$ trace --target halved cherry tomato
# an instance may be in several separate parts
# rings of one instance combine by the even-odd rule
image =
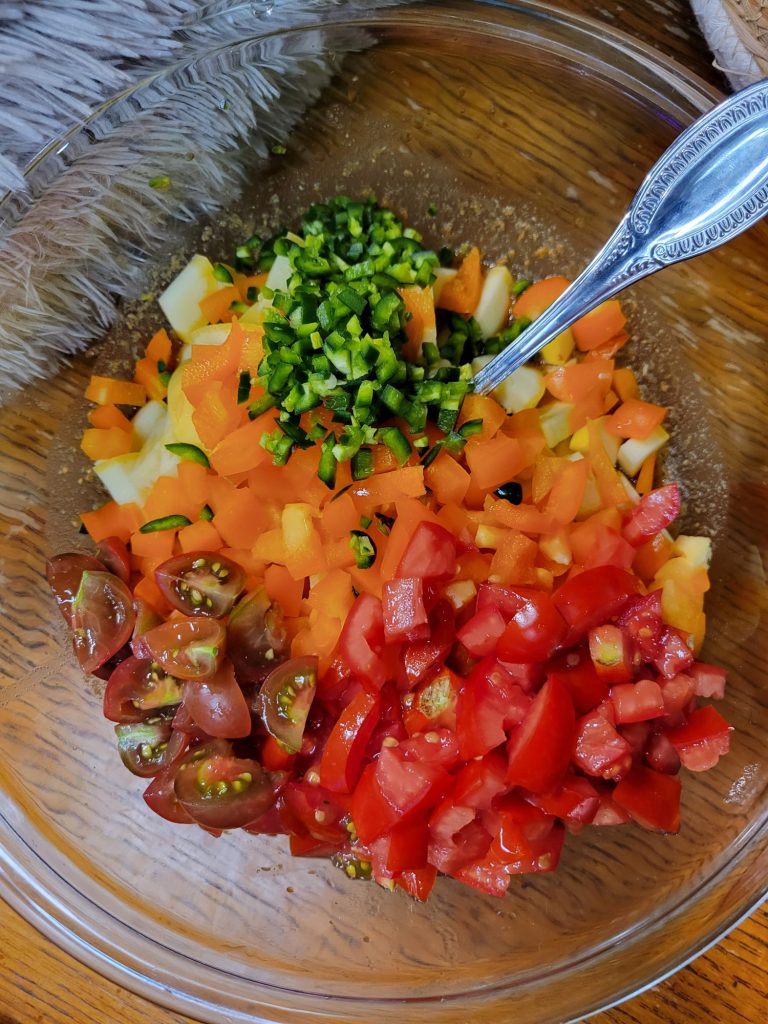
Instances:
[[[623,537],[636,548],[653,537],[673,522],[680,512],[680,497],[678,484],[674,483],[654,490],[643,496],[638,504],[633,508],[623,526]]]
[[[270,600],[264,588],[260,587],[242,598],[232,610],[227,625],[227,652],[235,667],[236,676],[240,682],[257,682],[264,678],[265,674],[286,658],[291,648],[281,609]]]
[[[242,827],[257,819],[273,806],[285,777],[282,773],[266,773],[255,760],[233,757],[231,744],[221,741],[212,742],[187,754],[176,769],[174,789],[180,804],[196,822],[213,829],[228,829]]]
[[[672,775],[659,773],[643,765],[636,765],[627,776],[618,783],[612,794],[613,801],[626,811],[635,822],[648,829],[670,833],[678,833],[680,825],[680,804],[681,784],[679,779]]]
[[[150,717],[139,723],[127,724],[119,724],[115,726],[119,753],[124,765],[134,774],[140,777],[147,778],[157,775],[161,770],[174,762],[187,746],[187,736],[171,729],[171,719],[166,715]]]
[[[428,618],[424,603],[423,580],[417,577],[400,577],[384,583],[382,598],[382,605],[385,636],[388,643],[397,642],[404,639],[421,639],[418,634],[422,627],[426,627]]]
[[[172,607],[189,616],[209,616],[220,618],[229,613],[242,589],[245,578],[244,570],[236,563],[220,554],[207,551],[197,551],[175,556],[162,563],[155,571],[155,578],[159,588]]]
[[[214,675],[203,679],[186,680],[183,687],[184,706],[198,727],[210,737],[233,739],[249,736],[252,726],[251,717],[248,704],[235,678],[234,669],[230,660],[225,660]]]
[[[553,599],[547,593],[527,588],[519,588],[509,592],[514,595],[517,606],[504,632],[499,639],[497,647],[498,657],[503,661],[524,663],[546,661],[566,636],[567,627]]]
[[[297,753],[301,748],[306,722],[316,692],[318,671],[318,660],[313,655],[292,659],[275,668],[265,679],[258,696],[259,712],[268,731],[284,748],[288,753]]]
[[[184,808],[176,796],[174,785],[179,760],[163,768],[156,774],[143,794],[143,798],[147,805],[158,815],[168,821],[177,824],[196,824],[195,820]]]
[[[108,572],[87,570],[82,573],[80,585],[71,607],[71,624],[73,632],[73,648],[82,668],[88,672],[93,672],[108,661],[130,640],[135,620],[131,594],[126,585],[119,578]]]
[[[162,619],[152,607],[143,600],[134,598],[133,606],[136,617],[131,642],[132,653],[137,657],[142,657],[147,653],[140,639],[147,631],[162,623]]]
[[[363,593],[356,600],[346,619],[339,641],[339,652],[342,659],[351,671],[362,679],[380,688],[387,677],[386,663],[381,656],[385,644],[384,621],[381,602],[370,594]]]
[[[602,625],[621,611],[629,599],[639,593],[641,584],[638,578],[626,570],[613,566],[602,566],[587,570],[572,577],[555,592],[553,598],[555,606],[567,623],[572,637],[582,636],[595,626]]]
[[[720,757],[728,753],[730,748],[730,725],[714,707],[708,705],[695,710],[689,715],[686,723],[667,732],[667,737],[677,752],[683,765],[691,771],[705,771],[715,766]]]
[[[142,636],[142,642],[151,657],[168,673],[182,679],[203,679],[214,675],[223,660],[226,636],[223,624],[209,617],[172,620],[154,628]]]
[[[72,605],[79,590],[84,571],[103,572],[107,569],[99,560],[92,556],[81,553],[67,553],[53,556],[46,564],[46,578],[60,612],[68,625],[72,626]]]
[[[108,680],[103,699],[103,714],[110,721],[126,724],[142,722],[153,711],[163,708],[178,705],[182,698],[181,686],[176,678],[168,674],[157,664],[150,659],[139,659],[135,657],[128,657],[118,665]]]
[[[423,579],[447,579],[454,575],[456,567],[456,541],[453,535],[441,525],[431,522],[423,521],[417,526],[397,568],[396,577],[417,577]]]
[[[98,559],[102,562],[105,568],[121,579],[125,583],[129,585],[132,573],[130,554],[124,542],[117,537],[111,536],[100,540],[97,546]]]
[[[510,785],[518,785],[534,793],[552,792],[562,781],[568,768],[576,736],[576,720],[572,701],[568,690],[555,679],[549,678],[534,699],[526,717],[511,737],[508,748],[509,758],[507,779]]]

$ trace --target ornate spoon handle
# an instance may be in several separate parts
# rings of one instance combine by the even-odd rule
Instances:
[[[613,235],[569,288],[514,343],[490,361],[475,377],[475,392],[486,394],[585,313],[631,284],[667,266],[717,248],[745,230],[768,212],[768,78],[726,99],[683,132],[649,172]]]

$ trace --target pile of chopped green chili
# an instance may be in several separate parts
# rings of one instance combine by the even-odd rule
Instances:
[[[402,359],[407,314],[398,288],[432,285],[436,266],[452,262],[453,252],[425,249],[420,234],[372,199],[360,202],[342,196],[310,208],[303,218],[300,233],[282,230],[267,241],[254,237],[236,248],[236,266],[247,273],[269,271],[278,255],[288,258],[292,272],[284,290],[261,289],[259,297],[271,301],[264,314],[264,357],[258,369],[258,381],[266,393],[248,407],[252,420],[274,408],[276,428],[264,434],[261,441],[277,465],[285,464],[295,449],[321,444],[320,477],[330,487],[335,486],[336,464],[350,459],[353,479],[363,479],[373,471],[373,445],[386,444],[402,466],[416,449],[422,459],[429,462],[443,446],[456,454],[479,424],[465,424],[461,431],[455,430],[462,402],[470,387],[472,358],[501,350],[520,331],[518,325],[483,343],[475,320],[447,313],[439,326],[438,345],[427,343],[420,366]],[[301,416],[322,406],[331,411],[339,430],[329,432],[318,417],[310,417],[309,430],[301,425]],[[445,437],[432,448],[424,431],[429,419]],[[384,425],[395,416],[405,423],[407,430]],[[242,380],[238,399],[249,390]]]

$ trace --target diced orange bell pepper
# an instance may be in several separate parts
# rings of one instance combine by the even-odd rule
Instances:
[[[109,405],[98,406],[88,412],[88,420],[93,427],[103,429],[114,428],[129,431],[131,430],[131,421],[115,405],[107,404]]]
[[[531,486],[531,496],[535,504],[540,504],[550,492],[559,476],[563,473],[569,461],[563,457],[555,457],[546,452],[536,459]]]
[[[145,357],[136,362],[134,373],[134,379],[144,387],[149,398],[155,401],[162,401],[167,393],[167,385],[161,377],[160,369],[156,360]]]
[[[255,378],[259,365],[264,357],[263,342],[263,327],[259,325],[240,325],[245,333],[242,346],[239,364],[239,371],[249,371]],[[257,397],[252,391],[252,398]]]
[[[504,500],[499,500],[491,503],[486,512],[486,517],[489,522],[495,522],[507,527],[524,533],[533,535],[552,532],[557,528],[558,524],[553,515],[539,511],[535,506],[523,504],[516,506]]]
[[[468,317],[476,310],[482,290],[482,271],[480,253],[478,247],[473,247],[463,259],[456,275],[445,283],[441,291],[437,305],[441,308],[455,312]]]
[[[171,607],[169,603],[158,587],[154,579],[147,576],[142,576],[133,589],[133,594],[136,601],[141,601],[148,605],[155,613],[164,618],[170,613]]]
[[[264,286],[268,277],[268,272],[263,272],[258,274],[248,276],[239,274],[235,274],[235,283],[240,293],[240,297],[242,301],[252,304],[254,300],[248,296],[248,289],[253,288],[261,290]]]
[[[451,456],[443,450],[425,471],[425,481],[427,485],[433,492],[438,502],[442,505],[450,503],[461,504],[465,497],[470,483],[470,474]]]
[[[192,413],[192,421],[204,446],[209,450],[213,449],[229,434],[239,426],[243,415],[243,408],[237,404],[237,380],[233,378],[223,381],[211,380],[202,394]]]
[[[629,438],[642,440],[648,437],[651,432],[663,422],[667,411],[665,407],[637,399],[631,399],[624,402],[605,422],[605,427],[608,432],[622,438]]]
[[[222,538],[212,522],[205,520],[198,520],[190,525],[181,529],[178,536],[182,552],[195,551],[219,551],[222,546]]]
[[[503,408],[491,397],[471,393],[464,399],[458,419],[458,426],[462,426],[466,422],[478,419],[482,420],[482,431],[472,437],[470,443],[475,444],[484,442],[492,438],[507,421],[507,416]]]
[[[335,569],[328,572],[310,589],[307,601],[311,608],[343,622],[355,601],[349,574],[341,569]]]
[[[603,302],[594,309],[576,321],[571,328],[577,347],[582,351],[589,351],[604,345],[623,331],[626,320],[619,301],[614,298]]]
[[[620,507],[628,504],[629,498],[610,459],[604,446],[601,434],[601,424],[596,420],[590,420],[588,424],[589,447],[587,456],[590,468],[594,476],[602,504],[607,507],[616,506]]]
[[[195,519],[199,511],[198,506],[186,500],[183,490],[179,485],[178,477],[160,476],[155,481],[148,495],[143,508],[144,521],[149,521],[166,516],[179,514],[187,516],[191,520]]]
[[[158,564],[170,558],[173,553],[177,530],[169,529],[145,534],[138,531],[131,536],[130,545],[132,554],[140,558],[150,560]]]
[[[491,490],[513,479],[526,464],[525,454],[519,441],[504,434],[500,434],[485,443],[468,444],[464,452],[474,483],[484,490]]]
[[[136,407],[144,405],[147,397],[145,388],[141,384],[94,375],[91,379],[85,393],[86,399],[100,405],[124,405]]]
[[[262,532],[252,546],[252,553],[255,558],[266,563],[277,563],[285,567],[288,558],[281,528],[276,528]]]
[[[211,494],[211,473],[205,466],[190,460],[182,460],[177,467],[178,486],[183,495],[184,501],[187,506],[197,510],[209,503]]]
[[[373,507],[390,503],[408,497],[417,498],[425,493],[424,472],[422,466],[412,466],[378,475],[374,475],[352,485],[352,493],[360,506]]]
[[[613,379],[613,387],[622,401],[639,398],[639,387],[634,373],[630,368],[622,367],[614,370]]]
[[[328,541],[348,538],[350,531],[359,528],[360,514],[350,494],[346,492],[336,499],[327,503],[323,510],[319,523],[321,533],[324,539]]]
[[[603,397],[610,389],[613,377],[613,366],[611,360],[593,360],[555,368],[546,374],[545,381],[547,389],[553,397],[563,402],[576,403],[585,399],[595,391]]]
[[[554,482],[546,501],[543,511],[556,519],[559,524],[564,525],[571,522],[577,515],[583,500],[586,487],[589,467],[585,459],[574,461],[568,461],[563,471]]]
[[[516,531],[510,531],[495,552],[491,560],[489,579],[493,582],[507,586],[514,585],[523,585],[533,582],[533,567],[538,551],[538,546],[535,541]]]
[[[635,573],[642,579],[646,581],[652,580],[660,569],[671,557],[673,542],[661,532],[637,549],[632,567]]]
[[[80,518],[92,539],[96,543],[110,536],[115,536],[126,543],[144,521],[141,511],[136,504],[121,504],[111,501],[95,510],[83,513]]]
[[[529,286],[516,300],[513,307],[514,318],[525,318],[534,320],[544,312],[566,290],[570,283],[566,278],[557,276],[544,279]]]
[[[260,444],[262,435],[275,429],[275,413],[270,411],[227,434],[219,443],[209,457],[213,469],[221,475],[229,475],[252,470],[263,463],[270,461],[271,457]]]
[[[170,364],[172,352],[172,342],[165,329],[161,328],[153,335],[148,344],[146,350],[146,357],[157,362],[159,361],[164,363],[166,367]]]
[[[213,523],[225,543],[234,547],[252,547],[261,533],[270,525],[269,510],[246,488],[237,488],[232,490],[229,496],[225,501],[217,503]]]
[[[195,405],[209,384],[214,381],[223,381],[231,378],[238,374],[243,345],[247,334],[235,320],[226,341],[219,345],[209,345],[195,344],[192,348],[190,359],[184,366],[182,377],[182,387],[189,401]]]
[[[426,330],[434,332],[436,325],[434,300],[432,288],[413,285],[399,288],[398,293],[404,302],[406,317],[405,325],[406,343],[402,349],[403,358],[411,362],[417,361],[421,354],[424,337]]]
[[[271,564],[264,572],[264,583],[267,594],[271,600],[278,605],[286,616],[295,617],[300,614],[304,587],[304,579],[298,580],[294,579],[283,565]]]
[[[132,450],[132,438],[130,433],[118,427],[111,427],[107,428],[87,428],[83,434],[80,446],[85,455],[94,461],[111,458],[126,454]]]
[[[635,484],[636,489],[641,496],[646,494],[653,489],[656,461],[656,453],[652,453],[645,460],[642,465]]]
[[[241,301],[240,289],[232,285],[209,294],[199,301],[201,313],[209,324],[214,324],[231,321],[234,311],[230,308],[233,302]]]

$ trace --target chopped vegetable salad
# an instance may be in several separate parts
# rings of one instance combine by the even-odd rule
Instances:
[[[706,699],[723,697],[726,672],[697,659],[704,638],[710,540],[668,532],[681,511],[678,484],[658,482],[666,409],[644,400],[633,372],[614,360],[629,338],[620,302],[607,301],[563,333],[487,398],[472,394],[472,374],[519,335],[568,286],[566,279],[516,280],[504,263],[486,269],[477,247],[458,254],[426,249],[418,233],[376,202],[340,198],[308,209],[299,229],[244,242],[227,265],[196,254],[159,298],[170,328],[156,331],[128,381],[94,375],[85,394],[93,406],[81,445],[111,500],[81,517],[96,552],[57,555],[48,563],[48,577],[83,669],[106,680],[103,709],[126,767],[149,782],[143,798],[152,809],[171,822],[287,836],[293,855],[328,857],[347,874],[426,899],[439,873],[500,897],[516,873],[554,871],[567,833],[630,822],[666,833],[680,828],[681,769],[705,771],[728,751],[730,726]]]

